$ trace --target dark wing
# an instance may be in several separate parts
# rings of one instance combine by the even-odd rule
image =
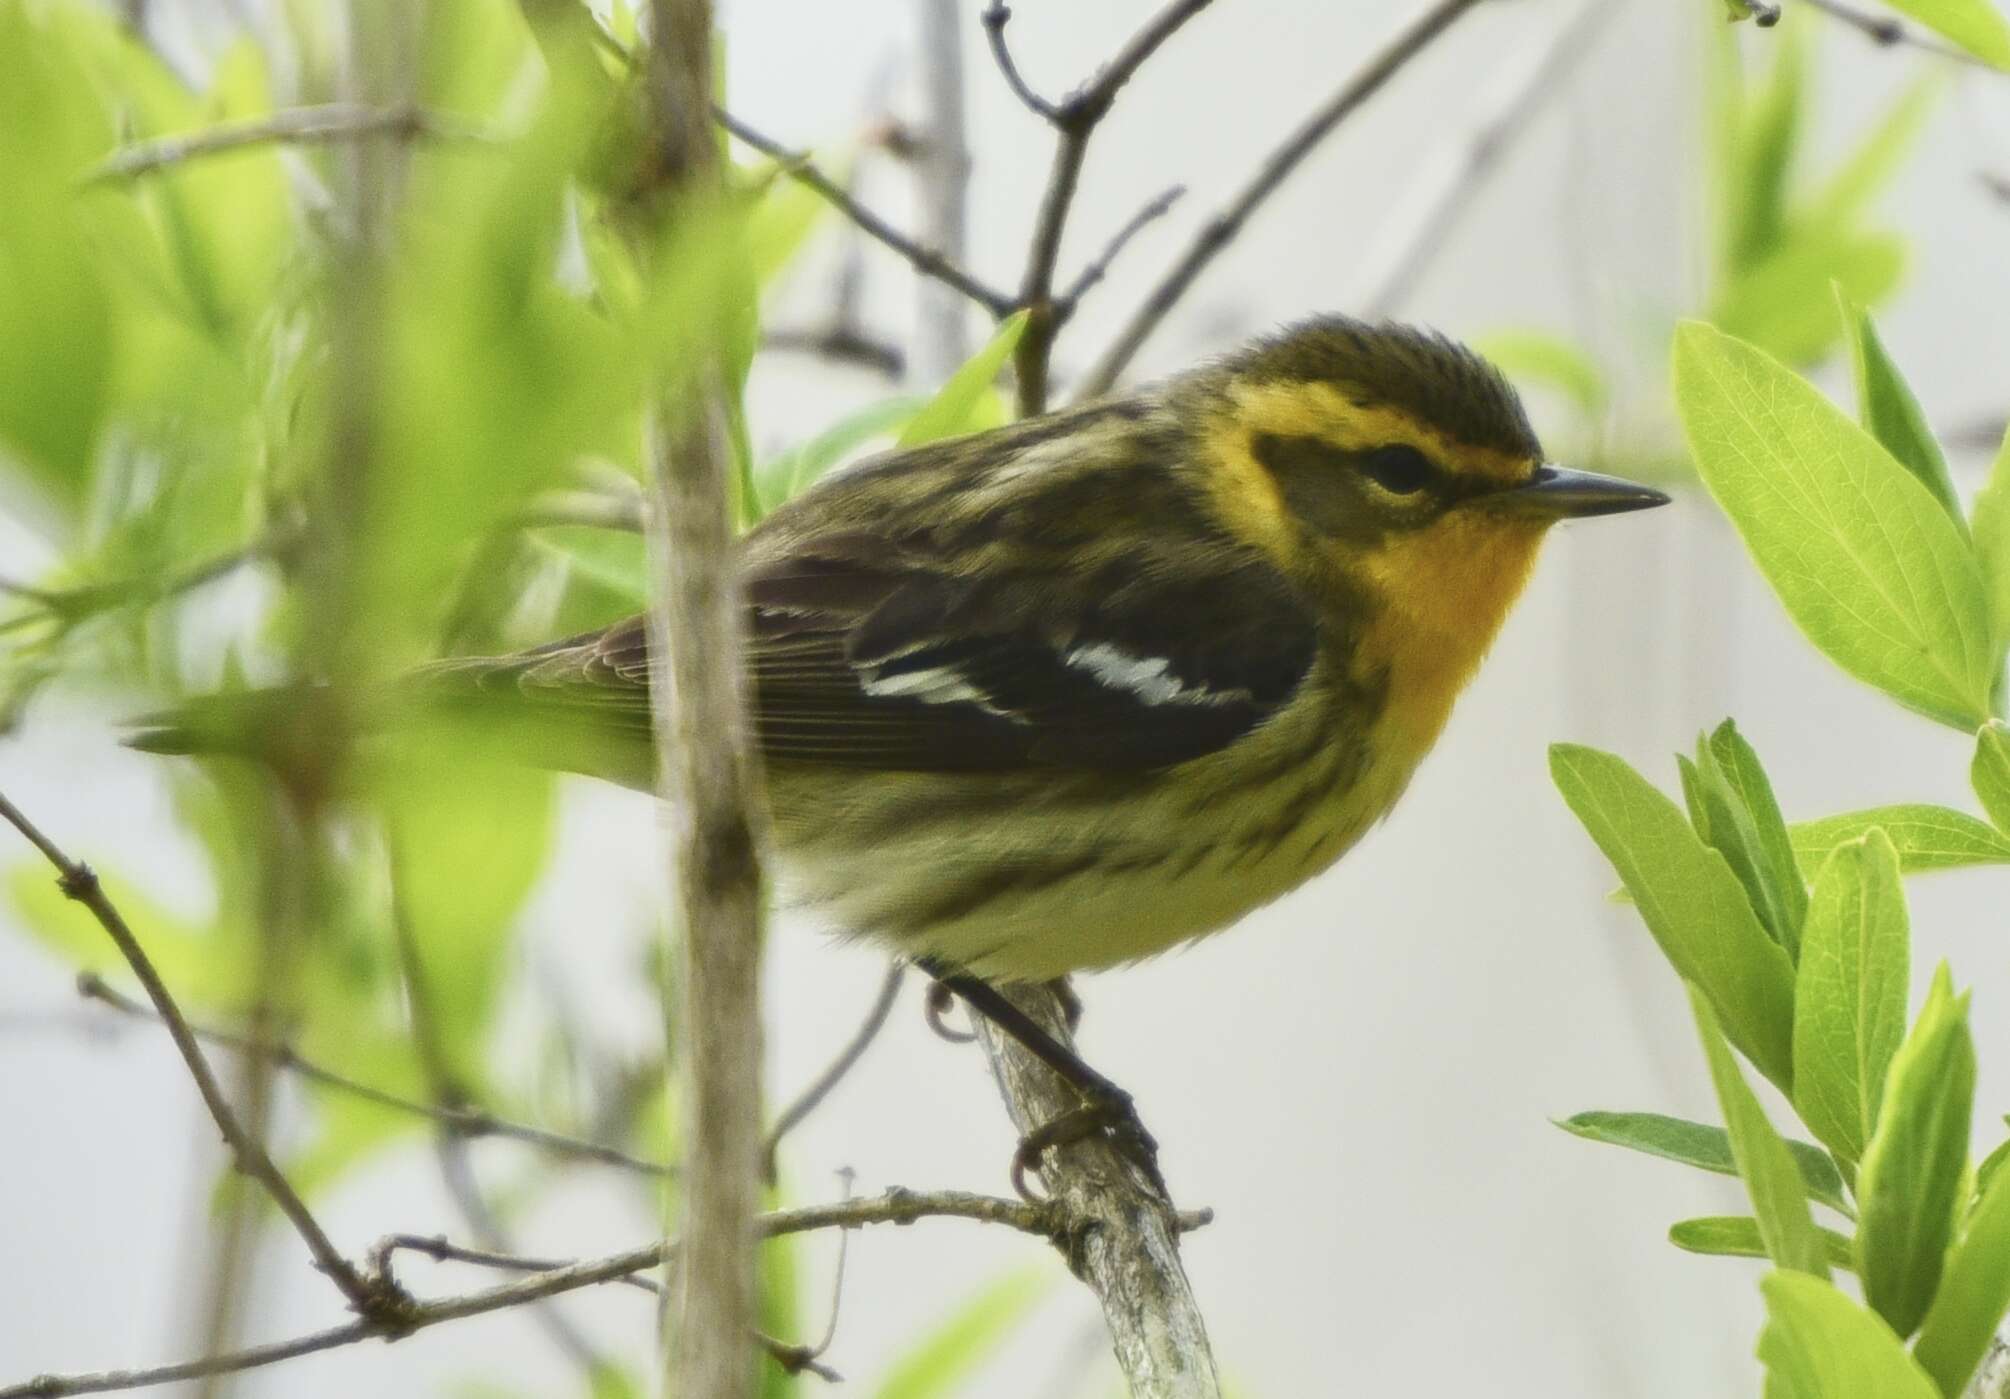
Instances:
[[[1214,526],[1169,470],[1135,465],[1136,451],[1089,471],[1054,471],[1015,491],[1009,509],[979,509],[992,463],[968,451],[960,458],[905,454],[828,482],[768,521],[746,544],[750,692],[760,745],[770,761],[895,770],[989,772],[1045,767],[1134,772],[1174,765],[1220,749],[1253,730],[1287,704],[1317,651],[1316,623],[1279,572]],[[646,732],[649,656],[640,620],[517,658],[510,668],[524,694]],[[1040,419],[993,436],[1006,462],[1054,428]],[[897,472],[902,484],[890,491],[872,478]]]

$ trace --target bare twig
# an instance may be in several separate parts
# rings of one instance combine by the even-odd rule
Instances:
[[[1089,399],[1109,390],[1149,336],[1213,259],[1234,240],[1248,220],[1327,136],[1479,0],[1436,0],[1428,9],[1407,25],[1265,159],[1243,189],[1203,226],[1191,245],[1155,287],[1114,342],[1085,377],[1077,397]]]
[[[370,1251],[374,1271],[387,1273],[396,1252],[415,1252],[439,1262],[457,1262],[499,1270],[523,1273],[540,1273],[574,1266],[578,1260],[543,1258],[492,1249],[455,1244],[442,1235],[393,1234],[383,1239]],[[756,1339],[784,1370],[792,1374],[808,1372],[828,1382],[842,1382],[841,1374],[817,1362],[830,1343],[827,1338],[816,1347],[786,1342],[756,1331]],[[662,1284],[646,1274],[636,1273],[609,1280],[656,1297],[662,1294]],[[840,1270],[849,1235],[849,1229],[840,1232]]]
[[[1779,6],[1767,0],[1732,0],[1732,4],[1743,11],[1745,16],[1751,18],[1759,28],[1768,28],[1777,24],[1781,16]]]
[[[1133,238],[1153,222],[1165,216],[1186,193],[1184,185],[1175,185],[1164,191],[1139,209],[1114,235],[1101,254],[1085,266],[1058,300],[1060,306],[1070,313],[1086,293],[1099,283]]]
[[[152,604],[180,596],[216,582],[248,564],[286,556],[300,541],[300,530],[294,525],[276,526],[255,539],[189,567],[160,576],[142,576],[56,589],[33,588],[13,583],[0,584],[0,590],[21,597],[67,623],[128,603]]]
[[[777,1150],[783,1137],[812,1113],[858,1062],[886,1022],[904,979],[904,965],[897,961],[889,967],[864,1021],[834,1059],[775,1120],[763,1144],[763,1164],[766,1178],[772,1182],[775,1176]]]
[[[277,112],[265,117],[207,127],[125,146],[83,173],[78,183],[88,186],[130,179],[194,160],[271,144],[319,144],[379,135],[406,140],[420,138],[487,139],[483,133],[412,105],[376,107],[352,103],[332,103]]]
[[[721,109],[714,109],[714,119],[736,139],[782,164],[784,173],[820,194],[860,229],[894,251],[922,273],[951,286],[997,318],[1011,313],[1013,298],[986,285],[940,252],[923,246],[897,230],[850,195],[843,187],[819,170],[806,154],[792,151]]]
[[[500,1137],[524,1142],[555,1156],[585,1160],[653,1176],[673,1175],[675,1169],[605,1144],[507,1119],[476,1106],[430,1103],[400,1095],[357,1081],[304,1057],[286,1043],[266,1043],[237,1032],[191,1023],[188,1029],[199,1040],[241,1053],[264,1057],[279,1068],[323,1086],[387,1108],[431,1120],[467,1138]],[[161,1019],[155,1011],[117,991],[93,972],[78,976],[78,993],[128,1015],[155,1020]]]
[[[1012,64],[1003,33],[1012,12],[997,0],[982,15],[996,56],[1015,92],[1058,130],[1057,145],[1035,222],[1017,302],[1028,318],[1014,355],[1019,411],[1025,417],[1044,411],[1047,402],[1049,369],[1054,338],[1073,306],[1053,299],[1053,282],[1062,239],[1090,139],[1124,85],[1165,41],[1209,4],[1211,0],[1174,0],[1153,17],[1097,74],[1058,104],[1047,104],[1028,89]]]
[[[1464,214],[1469,211],[1515,139],[1544,102],[1562,89],[1565,72],[1591,50],[1598,32],[1619,7],[1615,0],[1586,0],[1518,70],[1507,74],[1484,101],[1477,120],[1435,159],[1397,202],[1366,256],[1358,291],[1345,303],[1351,312],[1371,320],[1389,316],[1405,301]]]
[[[1932,39],[1918,33],[1891,16],[1864,10],[1842,0],[1803,0],[1807,5],[1856,30],[1881,47],[1907,46],[1993,72],[1998,72],[1994,65],[1959,47]]]
[[[853,365],[896,380],[905,372],[906,356],[898,345],[877,339],[854,327],[836,324],[821,330],[776,329],[763,332],[762,348],[800,353],[842,364]]]
[[[587,1287],[620,1281],[661,1266],[678,1245],[658,1241],[608,1256],[542,1269],[515,1281],[462,1294],[421,1301],[407,1300],[398,1308],[294,1339],[198,1360],[146,1368],[64,1375],[43,1375],[0,1389],[0,1399],[62,1399],[66,1396],[134,1389],[219,1374],[235,1373],[371,1339],[396,1340],[440,1323],[512,1308]],[[1058,1208],[954,1191],[924,1193],[895,1188],[876,1196],[765,1214],[753,1220],[755,1236],[765,1238],[831,1228],[847,1230],[877,1224],[910,1224],[924,1219],[955,1218],[1005,1226],[1055,1242],[1070,1237],[1071,1228]],[[405,1295],[386,1274],[381,1280],[387,1295]],[[1184,1227],[1197,1227],[1206,1220],[1196,1215],[1182,1220]]]
[[[1060,108],[1035,93],[1021,76],[1004,33],[1012,15],[1010,8],[1002,3],[993,3],[982,12],[980,17],[994,60],[1009,88],[1024,106],[1044,121],[1054,123],[1060,121]]]
[[[88,866],[72,860],[1,793],[0,816],[27,838],[59,873],[59,888],[69,898],[83,905],[111,938],[144,990],[174,1043],[240,1172],[259,1182],[290,1221],[312,1255],[316,1266],[332,1279],[364,1319],[398,1311],[404,1300],[393,1288],[382,1287],[363,1277],[340,1253],[265,1150],[244,1127],[223,1092],[193,1032],[134,933]]]

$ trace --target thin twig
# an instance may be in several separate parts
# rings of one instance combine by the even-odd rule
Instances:
[[[58,872],[61,892],[89,910],[110,937],[141,984],[174,1043],[239,1170],[260,1183],[291,1222],[319,1268],[332,1279],[352,1305],[366,1319],[399,1310],[405,1300],[394,1290],[365,1279],[340,1253],[262,1146],[248,1133],[227,1100],[190,1027],[134,933],[88,866],[72,860],[2,793],[0,815],[28,839]]]
[[[777,161],[785,174],[818,193],[863,231],[900,255],[920,272],[956,289],[995,317],[1002,317],[1013,311],[1013,298],[988,286],[939,252],[922,246],[873,213],[817,167],[805,153],[793,151],[721,109],[713,109],[714,120],[734,138]]]
[[[618,1281],[660,1266],[676,1244],[657,1241],[624,1252],[537,1271],[515,1281],[462,1294],[421,1301],[406,1300],[399,1308],[297,1338],[197,1360],[147,1368],[65,1375],[44,1375],[0,1389],[0,1399],[60,1399],[73,1395],[133,1389],[212,1375],[234,1373],[371,1339],[395,1340],[440,1323],[511,1308],[587,1287]],[[764,1214],[753,1220],[756,1235],[762,1239],[829,1228],[850,1229],[877,1224],[908,1224],[930,1218],[956,1218],[1009,1227],[1059,1243],[1071,1235],[1066,1216],[1058,1207],[954,1191],[924,1193],[895,1188],[877,1196]],[[1182,1227],[1199,1227],[1205,1216],[1183,1216]],[[386,1292],[398,1286],[385,1275]]]
[[[83,173],[78,183],[89,186],[130,179],[198,159],[226,154],[259,145],[328,143],[379,134],[405,140],[425,137],[464,140],[488,139],[481,132],[410,105],[376,107],[352,103],[333,103],[280,111],[265,117],[216,125],[136,143],[119,149]]]
[[[1995,71],[1994,66],[1955,46],[1940,43],[1916,34],[1894,17],[1862,10],[1841,0],[1803,0],[1807,5],[1856,30],[1881,47],[1912,46],[1947,58],[1954,59]]]
[[[1173,185],[1138,210],[1117,232],[1099,255],[1084,267],[1058,301],[1059,306],[1070,314],[1086,293],[1101,281],[1129,243],[1145,228],[1168,213],[1186,193],[1185,185]]]
[[[1518,70],[1507,74],[1487,98],[1477,120],[1425,168],[1399,199],[1364,259],[1358,290],[1345,304],[1352,313],[1371,321],[1395,314],[1502,161],[1516,139],[1545,101],[1564,90],[1564,74],[1593,48],[1598,31],[1620,7],[1618,0],[1586,0]]]
[[[1165,41],[1209,4],[1211,0],[1173,0],[1140,29],[1109,63],[1058,104],[1047,104],[1028,90],[1012,64],[1003,33],[1012,12],[998,0],[994,0],[982,17],[1008,84],[1058,131],[1057,146],[1034,225],[1016,306],[1027,311],[1027,321],[1014,355],[1018,405],[1021,416],[1031,416],[1046,410],[1052,345],[1072,305],[1055,302],[1052,284],[1066,222],[1073,204],[1090,139],[1124,85]]]
[[[839,323],[822,330],[779,329],[764,331],[761,342],[763,348],[804,354],[836,363],[853,365],[896,380],[905,371],[906,355],[898,345],[877,339],[854,327]]]
[[[1116,339],[1083,380],[1076,396],[1082,400],[1107,392],[1149,336],[1214,258],[1231,243],[1255,212],[1325,138],[1460,17],[1475,6],[1479,0],[1439,0],[1410,23],[1265,158],[1244,188],[1201,229],[1188,249],[1166,273]]]
[[[188,1024],[196,1039],[244,1054],[264,1057],[275,1066],[315,1083],[377,1105],[427,1119],[468,1138],[497,1137],[520,1141],[557,1156],[580,1159],[657,1177],[675,1175],[674,1167],[635,1156],[609,1145],[504,1118],[479,1107],[429,1103],[362,1083],[306,1058],[285,1043],[269,1043],[218,1027]],[[155,1011],[117,991],[94,973],[86,972],[77,977],[78,993],[128,1015],[153,1020],[162,1019]]]
[[[775,1178],[777,1152],[782,1138],[797,1126],[817,1108],[858,1062],[885,1024],[903,981],[905,969],[902,963],[895,961],[889,967],[865,1019],[833,1060],[775,1120],[763,1144],[764,1175],[772,1183]]]
[[[1733,6],[1741,10],[1761,28],[1768,28],[1777,24],[1781,17],[1779,6],[1767,0],[1730,0]]]
[[[1060,108],[1033,91],[1021,75],[1011,54],[1004,32],[1012,16],[1010,8],[1002,3],[993,3],[982,12],[980,17],[994,60],[1009,88],[1024,106],[1044,121],[1055,124],[1060,118]]]

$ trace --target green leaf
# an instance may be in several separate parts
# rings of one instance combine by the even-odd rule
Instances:
[[[648,579],[645,540],[639,532],[578,525],[549,526],[528,533],[534,546],[562,558],[568,567],[593,583],[625,599],[637,610],[647,605]]]
[[[1859,1160],[1876,1127],[1887,1070],[1904,1037],[1909,970],[1908,921],[1897,852],[1883,831],[1875,828],[1861,840],[1838,847],[1820,872],[1805,927],[1797,977],[1794,1032],[1794,1104],[1802,1119],[1820,1139],[1847,1161]]]
[[[1768,1323],[1758,1342],[1758,1354],[1771,1379],[1778,1377],[1797,1399],[1937,1399],[1938,1390],[1885,1323],[1825,1281],[1781,1270],[1762,1279],[1760,1286],[1767,1305]]]
[[[1734,270],[1747,267],[1776,251],[1785,223],[1789,175],[1799,141],[1804,106],[1806,38],[1800,25],[1787,25],[1769,45],[1774,58],[1769,73],[1744,91],[1735,90],[1727,106],[1731,116],[1725,177],[1727,224],[1726,263]]]
[[[1721,854],[1701,842],[1673,803],[1618,757],[1578,745],[1556,744],[1550,750],[1551,774],[1560,792],[1618,872],[1653,936],[1682,978],[1700,987],[1721,1019],[1732,1042],[1775,1084],[1790,1090],[1793,969],[1787,953],[1762,929],[1741,885]]]
[[[2002,833],[1972,815],[1950,808],[1921,804],[1904,804],[1850,812],[1790,826],[1790,834],[1799,866],[1807,877],[1817,875],[1834,849],[1860,838],[1873,828],[1882,829],[1894,845],[1903,873],[1915,873],[1982,864],[2010,863],[2010,834]]]
[[[1918,401],[1882,343],[1870,314],[1851,302],[1839,286],[1835,290],[1851,351],[1861,425],[1932,494],[1965,537],[1967,528],[1940,445],[1928,426]]]
[[[1807,637],[1846,670],[1923,713],[1970,731],[1988,714],[1992,663],[1981,573],[1955,525],[1920,483],[1806,382],[1766,354],[1693,321],[1678,329],[1674,353],[1677,403],[1692,454],[1708,488],[1731,518],[1776,593]]]
[[[1995,682],[2001,687],[2005,651],[2010,648],[2010,432],[2006,432],[1987,480],[1976,496],[1970,518],[1971,535],[1984,582],[1993,645]]]
[[[1859,1180],[1858,1269],[1867,1302],[1901,1335],[1911,1334],[1925,1315],[1936,1291],[1961,1200],[1975,1075],[1975,1055],[1967,1023],[1967,994],[1955,995],[1944,963],[1937,971],[1917,1021],[1891,1065],[1878,1127],[1864,1154]]]
[[[1905,268],[1905,244],[1890,233],[1850,231],[1827,226],[1797,225],[1771,253],[1727,278],[1710,304],[1710,318],[1719,328],[1791,364],[1808,365],[1826,358],[1842,334],[1842,323],[1835,310],[1831,288],[1840,283],[1859,304],[1875,305],[1886,299],[1897,286]]]
[[[834,212],[832,205],[813,189],[784,173],[778,164],[768,163],[754,172],[752,179],[761,192],[749,215],[747,229],[749,256],[756,283],[764,292],[773,286],[780,275],[793,261],[818,226]],[[846,168],[826,163],[827,173],[842,184],[848,179]]]
[[[0,3],[0,189],[5,189],[6,213],[0,220],[0,390],[0,450],[16,458],[40,492],[70,513],[83,503],[113,373],[118,314],[95,260],[75,184],[78,175],[109,148],[113,130],[78,63],[70,36],[38,21],[44,8]]]
[[[1980,802],[1999,831],[2010,837],[2010,728],[2000,721],[1993,721],[1978,731],[1976,749],[1971,765],[1971,782]]]
[[[812,438],[769,459],[756,470],[756,483],[764,510],[771,511],[811,485],[870,439],[904,429],[915,417],[925,401],[908,395],[877,401],[845,417]]]
[[[1737,1168],[1726,1129],[1654,1113],[1589,1111],[1555,1122],[1562,1129],[1587,1140],[1619,1146],[1721,1175],[1735,1176]],[[1851,1214],[1836,1165],[1822,1149],[1809,1143],[1791,1140],[1786,1142],[1810,1198],[1846,1216]]]
[[[1706,842],[1723,854],[1747,892],[1754,909],[1770,935],[1794,957],[1798,957],[1802,922],[1806,914],[1807,897],[1778,806],[1758,756],[1729,719],[1699,745],[1694,768],[1684,776],[1685,793],[1693,783],[1697,790],[1691,798],[1692,821]],[[1695,819],[1698,805],[1707,813],[1704,820]]]
[[[1706,995],[1691,985],[1690,997],[1740,1177],[1744,1179],[1767,1253],[1780,1267],[1806,1272],[1825,1279],[1828,1275],[1824,1246],[1814,1224],[1801,1174],[1784,1140],[1777,1134],[1740,1072]]]
[[[1948,1256],[1944,1275],[1914,1348],[1915,1358],[1935,1380],[1946,1399],[1959,1399],[1990,1344],[1996,1328],[2010,1308],[2010,1177],[1997,1171],[1984,1188],[1982,1197],[1969,1218],[1965,1232]]]
[[[997,403],[996,381],[1024,333],[1028,314],[1022,310],[1003,321],[989,342],[959,368],[928,403],[914,416],[898,439],[898,446],[905,448],[975,432],[997,424],[986,407]]]
[[[1582,348],[1561,336],[1533,329],[1502,330],[1475,339],[1473,348],[1518,383],[1533,382],[1558,390],[1588,418],[1595,419],[1604,412],[1611,395],[1601,367]]]
[[[2010,70],[2010,27],[1991,0],[1885,0],[1890,7],[1910,16],[1945,36],[1978,58],[2000,69]]]
[[[1012,1271],[986,1285],[923,1335],[891,1369],[875,1391],[876,1399],[948,1399],[965,1391],[967,1382],[1051,1288],[1052,1273],[1045,1269]]]
[[[1720,1256],[1763,1258],[1768,1256],[1755,1218],[1751,1216],[1705,1216],[1680,1221],[1670,1226],[1668,1240],[1677,1247],[1693,1253]],[[1854,1265],[1853,1244],[1850,1238],[1835,1231],[1817,1227],[1830,1267],[1852,1272]]]

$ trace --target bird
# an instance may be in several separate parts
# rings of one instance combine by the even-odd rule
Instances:
[[[1548,463],[1514,388],[1481,356],[1434,331],[1331,315],[1309,319],[1141,389],[963,437],[885,452],[826,477],[754,525],[738,542],[748,701],[782,900],[844,936],[872,939],[919,963],[995,1018],[1012,1014],[996,987],[1128,964],[1217,932],[1332,866],[1397,804],[1525,585],[1545,535],[1556,522],[1664,505],[1657,488]],[[509,716],[530,759],[647,789],[654,784],[649,689],[657,667],[640,617],[507,656],[447,659],[413,677],[399,707],[468,703]],[[1070,1074],[1099,1123],[1120,1115],[1129,1097],[1075,1059]],[[136,744],[168,752],[200,747],[185,716],[155,723]]]

